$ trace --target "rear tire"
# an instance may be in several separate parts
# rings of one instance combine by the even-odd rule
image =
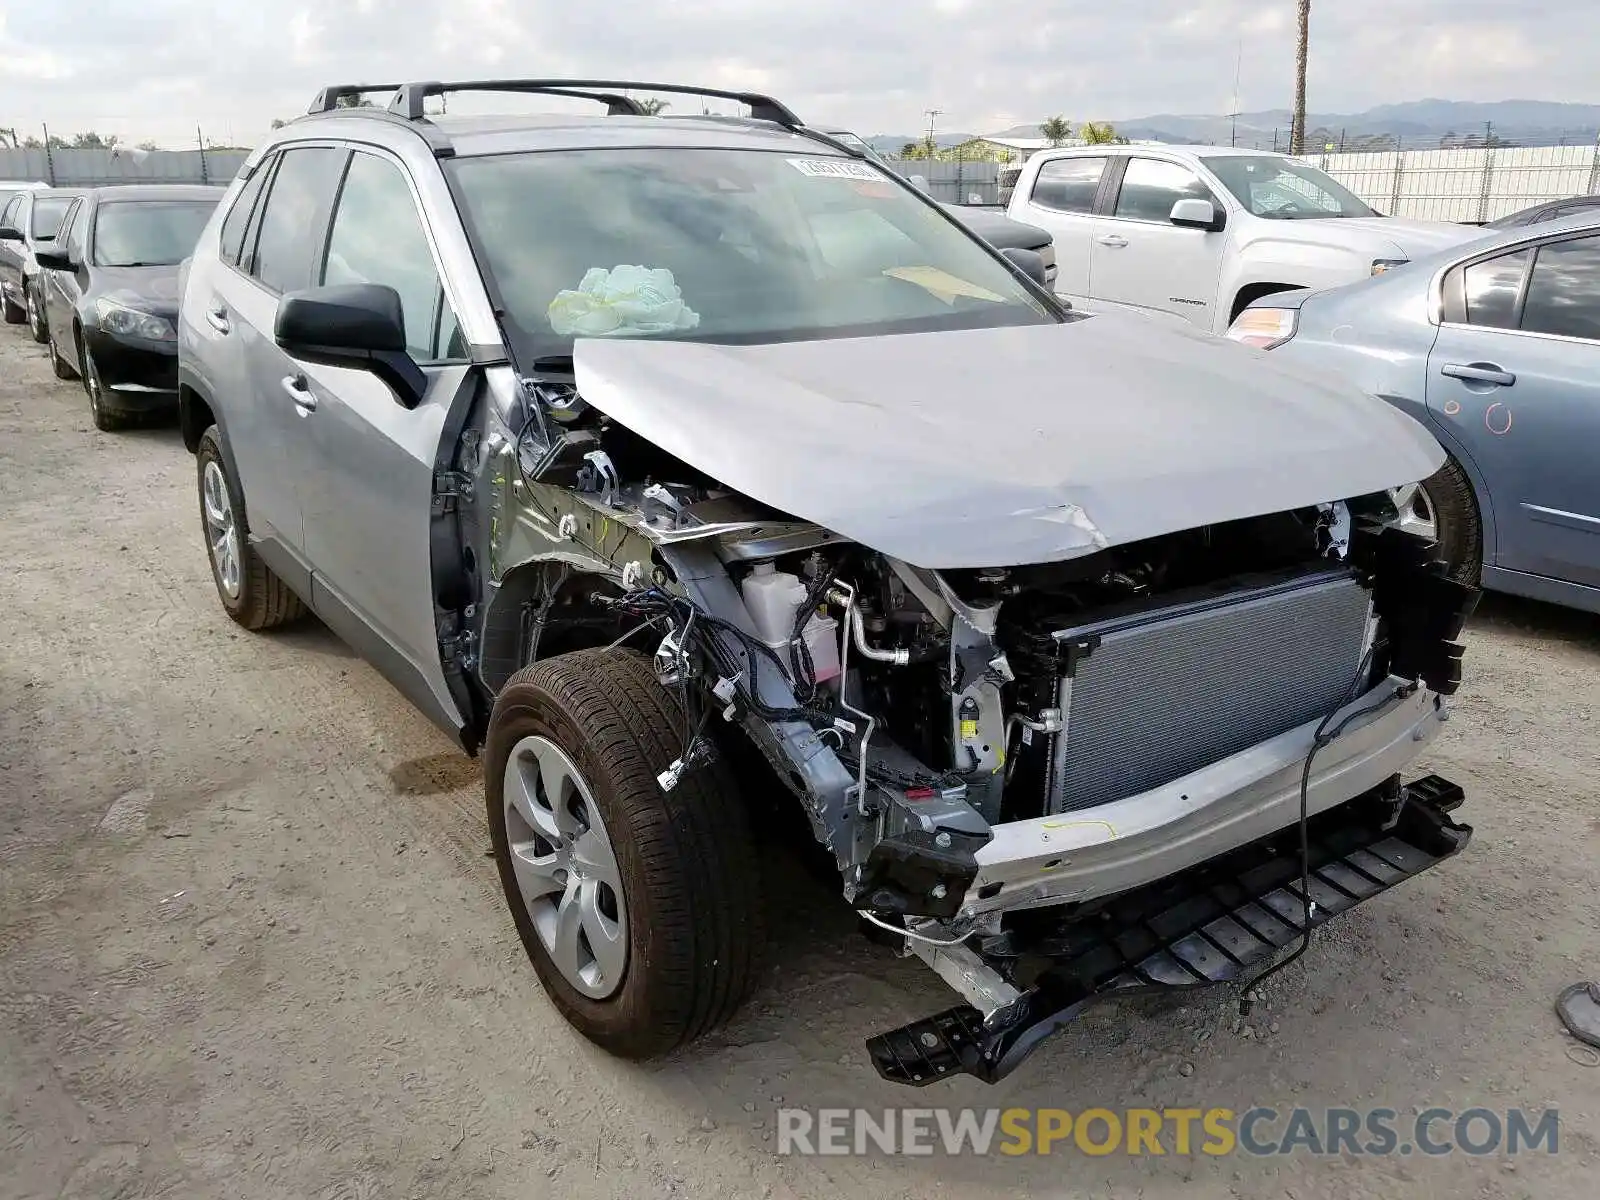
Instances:
[[[251,545],[242,496],[223,455],[218,428],[212,425],[200,438],[196,455],[202,526],[219,598],[229,617],[250,631],[262,631],[285,624],[305,614],[305,605],[266,564]]]
[[[641,655],[625,650],[583,650],[545,660],[514,674],[496,700],[488,731],[484,760],[487,812],[494,852],[519,935],[552,1003],[580,1033],[612,1053],[637,1061],[666,1054],[724,1023],[745,999],[758,973],[764,925],[757,859],[746,812],[727,764],[720,760],[687,770],[673,790],[663,793],[656,776],[683,752],[684,716]],[[606,995],[585,994],[547,949],[517,874],[551,849],[519,815],[528,749],[552,745],[572,764],[597,809],[613,852],[625,918],[626,962]],[[509,828],[516,822],[516,864]]]
[[[1437,557],[1445,561],[1451,578],[1473,587],[1480,584],[1483,547],[1481,520],[1472,484],[1454,458],[1448,458],[1443,466],[1421,485],[1431,506],[1436,524]]]

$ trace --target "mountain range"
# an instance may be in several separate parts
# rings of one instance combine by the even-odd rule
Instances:
[[[1525,145],[1555,144],[1594,141],[1600,134],[1600,105],[1528,100],[1477,102],[1426,99],[1379,106],[1356,113],[1307,113],[1312,141],[1364,141],[1397,137],[1405,147],[1436,144],[1442,139],[1482,138],[1490,133],[1502,142]],[[1227,144],[1236,134],[1239,145],[1270,147],[1275,141],[1286,147],[1291,118],[1289,109],[1270,109],[1229,115],[1161,114],[1112,121],[1118,134],[1134,140]],[[880,152],[894,153],[919,137],[883,134],[867,139]],[[1029,138],[1041,136],[1035,123],[992,132],[982,136]],[[976,135],[953,132],[935,138],[941,147],[958,144]],[[1076,123],[1079,118],[1069,112],[1068,119]],[[1100,119],[1090,113],[1084,119]]]

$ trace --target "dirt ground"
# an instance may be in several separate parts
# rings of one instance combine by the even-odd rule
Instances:
[[[173,429],[96,434],[78,385],[57,381],[22,327],[0,330],[0,1197],[22,1197],[718,1197],[1511,1197],[1589,1200],[1600,1165],[1600,1075],[1553,1019],[1550,1000],[1562,985],[1600,972],[1600,620],[1531,604],[1489,600],[1470,632],[1470,684],[1426,765],[1467,786],[1475,840],[1462,857],[1338,920],[1274,986],[1267,1009],[1239,1029],[1231,993],[1093,1012],[994,1089],[966,1078],[915,1093],[882,1084],[867,1065],[861,1037],[952,1003],[932,974],[858,938],[841,902],[778,852],[772,856],[772,965],[756,997],[732,1027],[681,1058],[644,1068],[612,1060],[569,1031],[544,998],[509,921],[488,850],[477,769],[320,626],[255,637],[233,627],[216,603],[199,534],[192,462]],[[1504,1159],[1163,1157],[795,1158],[775,1154],[776,1107],[862,1105],[1231,1106],[1560,1107],[1560,1154]]]

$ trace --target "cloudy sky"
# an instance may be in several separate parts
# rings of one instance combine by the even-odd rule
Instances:
[[[1295,0],[815,0],[778,4],[765,0],[319,0],[0,0],[0,124],[28,134],[47,121],[54,134],[91,129],[174,147],[191,143],[198,123],[211,141],[250,143],[277,117],[295,116],[324,82],[527,75],[591,75],[661,79],[771,91],[813,123],[847,126],[865,134],[914,132],[925,125],[924,109],[941,108],[940,129],[986,132],[1060,112],[1075,120],[1128,118],[1163,112],[1220,113],[1231,105],[1236,53],[1244,47],[1240,106],[1245,110],[1287,106],[1292,84]],[[1318,112],[1351,112],[1382,103],[1424,98],[1599,101],[1600,3],[1582,0],[1319,0],[1314,4],[1310,104]]]

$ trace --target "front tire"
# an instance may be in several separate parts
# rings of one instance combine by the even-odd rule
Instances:
[[[726,763],[720,760],[688,769],[673,789],[663,793],[656,776],[683,752],[684,716],[641,655],[626,650],[585,650],[555,657],[518,671],[500,693],[492,714],[485,749],[486,802],[494,853],[520,938],[553,1004],[580,1033],[612,1053],[637,1061],[666,1054],[726,1022],[746,996],[757,974],[765,924],[749,818]]]
[[[50,339],[47,325],[43,298],[39,295],[37,285],[25,288],[25,305],[27,321],[34,341],[39,344],[47,344]]]
[[[23,323],[27,318],[26,309],[13,303],[9,298],[0,298],[0,318],[7,324],[14,325]]]
[[[54,336],[50,335],[47,339],[48,343],[48,351],[54,376],[60,380],[70,380],[76,377],[77,373],[71,362],[61,355]]]
[[[202,526],[218,595],[224,609],[236,623],[252,631],[268,630],[296,619],[306,611],[303,603],[268,566],[250,544],[242,496],[223,455],[218,428],[212,425],[200,438],[196,455]]]
[[[114,432],[125,428],[133,422],[129,415],[109,405],[104,386],[91,352],[84,348],[80,362],[79,374],[90,405],[92,421],[96,429],[105,432]]]

